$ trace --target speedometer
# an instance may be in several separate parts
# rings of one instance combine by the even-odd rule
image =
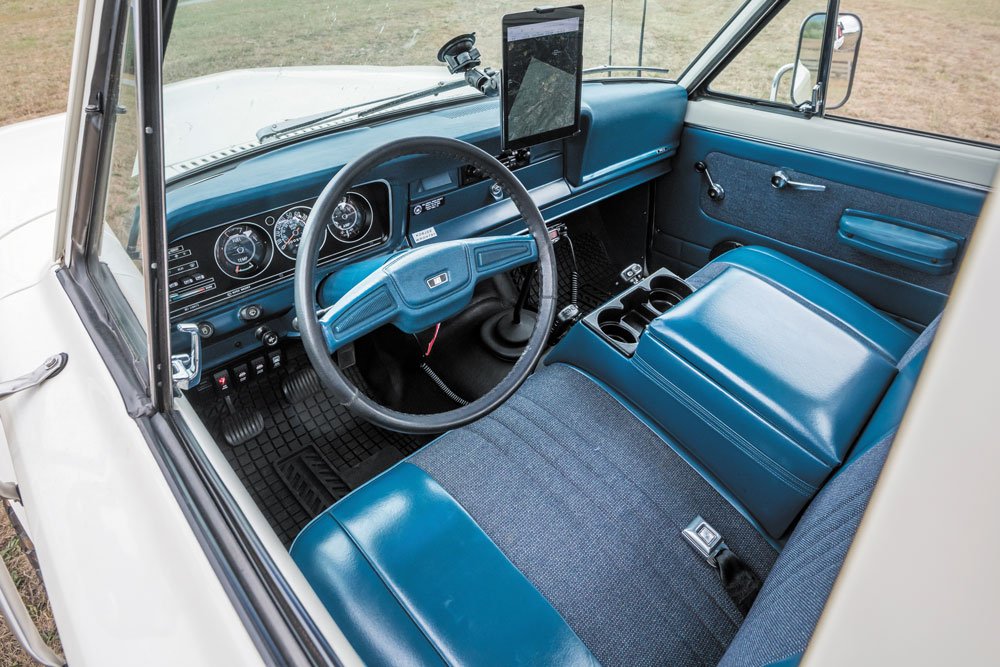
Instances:
[[[215,244],[214,255],[219,268],[227,275],[236,279],[247,279],[257,276],[265,270],[273,258],[273,245],[267,232],[257,225],[250,223],[237,223],[226,228],[218,237]]]
[[[295,259],[308,217],[311,209],[305,206],[297,206],[282,213],[275,222],[273,232],[277,250],[290,259]]]

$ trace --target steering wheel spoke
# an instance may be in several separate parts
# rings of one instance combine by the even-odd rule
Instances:
[[[470,303],[476,284],[481,280],[538,260],[537,244],[532,236],[512,235],[443,242],[401,252],[383,263],[324,312],[320,318],[328,348],[330,352],[390,322],[406,333],[417,333],[459,313]]]
[[[353,161],[334,176],[313,207],[301,241],[296,263],[295,298],[303,344],[321,380],[341,403],[366,420],[392,430],[415,433],[438,433],[472,422],[501,405],[529,375],[542,355],[555,314],[556,268],[554,251],[542,216],[525,187],[502,163],[480,149],[459,140],[439,137],[413,137],[379,147]],[[478,281],[538,261],[540,280],[537,323],[521,355],[501,383],[467,405],[437,414],[407,414],[379,404],[358,390],[331,359],[331,352],[389,323],[410,334],[422,331],[461,312],[471,301]],[[316,262],[324,237],[324,224],[350,185],[383,163],[412,154],[427,154],[474,166],[505,188],[527,224],[529,235],[499,236],[448,241],[398,252],[384,261],[370,259],[371,274],[343,292],[356,278],[348,277],[346,284],[330,285],[330,292],[344,295],[316,316]]]
[[[385,276],[377,272],[351,290],[333,305],[322,312],[319,321],[322,328],[328,351],[333,352],[343,346],[380,327],[393,321],[399,313],[399,305],[389,282]]]

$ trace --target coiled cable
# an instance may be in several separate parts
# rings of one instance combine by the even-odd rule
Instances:
[[[470,403],[451,390],[451,389],[429,366],[426,362],[422,362],[420,368],[445,395],[453,401],[461,406],[465,406]]]

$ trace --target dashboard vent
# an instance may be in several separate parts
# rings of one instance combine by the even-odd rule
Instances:
[[[497,109],[495,104],[491,102],[482,102],[480,103],[448,109],[441,112],[442,116],[453,119],[471,116],[489,112],[496,113]]]

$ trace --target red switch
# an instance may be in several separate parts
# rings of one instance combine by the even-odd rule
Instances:
[[[216,387],[219,391],[226,392],[230,390],[230,376],[228,370],[223,370],[213,374],[213,379]]]

